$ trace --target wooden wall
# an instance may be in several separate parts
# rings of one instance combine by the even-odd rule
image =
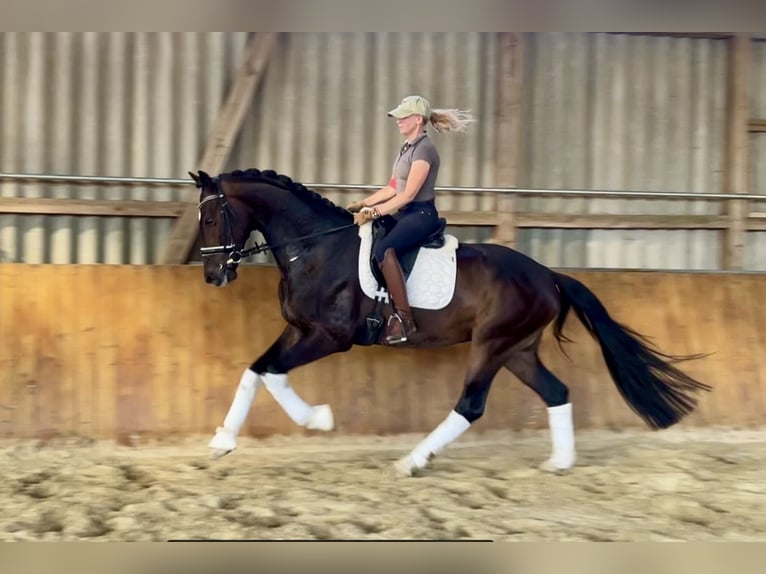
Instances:
[[[131,435],[163,437],[212,432],[224,417],[243,369],[263,352],[283,327],[276,296],[277,269],[265,267],[246,267],[236,282],[221,290],[204,284],[199,266],[0,265],[0,437],[47,437],[73,435],[129,441]],[[714,352],[714,356],[686,365],[687,371],[715,387],[685,424],[750,426],[766,424],[766,368],[764,364],[766,309],[760,299],[766,291],[766,275],[587,271],[571,273],[594,289],[615,318],[651,336],[662,349],[674,353]],[[339,433],[427,432],[442,420],[460,394],[467,346],[443,350],[358,348],[294,371],[290,379],[299,393],[312,403],[329,402],[334,408]],[[626,407],[609,377],[598,349],[572,315],[565,331],[576,341],[567,347],[571,362],[547,338],[542,354],[549,367],[570,385],[578,428],[642,428],[643,422]],[[546,423],[544,405],[505,371],[497,377],[489,399],[487,412],[476,428],[542,428]],[[266,392],[259,392],[245,429],[254,436],[305,431],[294,426]]]

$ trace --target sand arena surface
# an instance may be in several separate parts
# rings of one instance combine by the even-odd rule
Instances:
[[[450,539],[631,541],[654,540],[766,540],[766,430],[672,429],[658,433],[580,431],[577,436],[578,464],[566,475],[549,475],[535,468],[549,454],[547,433],[469,432],[414,478],[391,479],[382,470],[415,445],[423,435],[386,437],[322,435],[241,439],[239,449],[218,461],[208,460],[207,435],[177,442],[123,447],[110,442],[73,441],[0,441],[0,464],[4,479],[0,484],[0,540],[58,540],[277,539]]]

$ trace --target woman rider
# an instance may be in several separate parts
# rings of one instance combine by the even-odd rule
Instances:
[[[348,206],[349,211],[355,212],[354,222],[359,226],[385,215],[391,215],[395,224],[375,247],[374,257],[384,277],[393,303],[394,311],[388,321],[386,343],[392,345],[406,342],[409,336],[416,331],[407,296],[405,281],[399,260],[400,256],[413,247],[420,244],[437,229],[439,216],[435,204],[435,186],[440,164],[439,152],[425,130],[429,121],[437,132],[441,133],[465,131],[466,126],[474,120],[468,112],[454,109],[432,109],[428,101],[419,95],[406,96],[397,107],[387,114],[394,118],[401,133],[406,139],[394,162],[392,176],[388,184],[362,201],[354,202]]]

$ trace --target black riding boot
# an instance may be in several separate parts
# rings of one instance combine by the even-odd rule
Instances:
[[[394,311],[390,317],[387,326],[386,343],[390,345],[406,342],[409,336],[417,330],[412,317],[407,295],[404,275],[394,249],[387,249],[380,267],[393,303]]]

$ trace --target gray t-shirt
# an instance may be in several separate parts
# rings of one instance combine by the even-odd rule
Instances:
[[[410,144],[405,143],[394,163],[393,172],[396,182],[396,193],[403,193],[412,163],[417,160],[427,161],[430,165],[430,170],[423,184],[413,200],[417,202],[434,200],[435,196],[434,188],[439,169],[440,161],[438,152],[432,141],[428,138],[427,134],[421,134]]]

